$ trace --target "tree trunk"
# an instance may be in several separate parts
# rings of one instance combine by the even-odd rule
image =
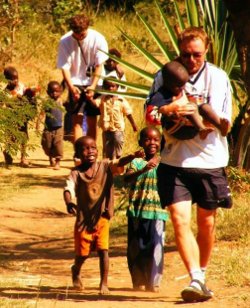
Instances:
[[[238,53],[239,61],[241,65],[242,74],[248,94],[248,101],[245,105],[237,120],[238,124],[237,123],[232,136],[235,142],[235,147],[232,159],[234,165],[244,168],[248,171],[250,171],[250,122],[248,118],[250,115],[250,100],[249,102],[250,94],[250,24],[250,0],[223,0],[229,12],[229,22],[233,29],[235,35],[236,45]]]

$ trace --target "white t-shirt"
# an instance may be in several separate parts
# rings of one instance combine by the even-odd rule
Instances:
[[[186,140],[178,140],[163,131],[166,141],[164,148],[161,154],[161,162],[172,166],[188,168],[208,168],[206,169],[225,167],[228,163],[229,156],[228,149],[227,138],[221,136],[220,132],[216,129],[212,132],[203,140],[198,135],[192,139]],[[200,103],[209,103],[218,116],[228,119],[231,123],[232,103],[230,87],[230,83],[227,74],[221,69],[210,63],[206,62],[204,64],[198,72],[192,76],[185,86],[185,91],[187,95]],[[156,75],[150,93],[157,91],[163,84],[161,72],[160,70]]]
[[[81,44],[84,56],[82,54],[81,49],[78,44],[77,40],[72,36],[73,32],[71,31],[67,32],[61,39],[59,45],[57,64],[57,67],[61,69],[66,69],[70,71],[71,76],[71,80],[74,85],[86,86],[91,84],[91,78],[86,75],[86,73],[88,66],[93,66],[103,64],[109,57],[104,53],[102,51],[108,52],[108,45],[106,40],[103,35],[96,31],[92,29],[87,29],[87,36],[83,40],[79,42]],[[102,80],[100,77],[98,85],[102,85]],[[101,75],[104,75],[104,67],[102,73]]]

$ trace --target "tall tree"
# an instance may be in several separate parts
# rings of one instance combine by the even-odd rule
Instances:
[[[233,137],[237,141],[235,145],[234,162],[235,165],[245,168],[248,171],[250,171],[250,99],[249,101],[250,95],[250,30],[250,0],[223,0],[229,12],[229,21],[234,31],[239,60],[241,65],[241,69],[243,77],[248,94],[248,102],[241,111],[239,115],[237,120],[238,124],[234,126]]]

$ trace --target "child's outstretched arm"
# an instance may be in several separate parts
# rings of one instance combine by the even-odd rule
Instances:
[[[122,167],[129,163],[135,158],[144,157],[144,155],[145,155],[143,150],[139,150],[137,151],[132,154],[122,157],[118,160],[118,164],[117,165],[118,167]]]
[[[135,181],[139,176],[148,171],[156,167],[159,163],[159,157],[155,156],[149,160],[146,165],[142,169],[135,171],[131,169],[127,171],[124,177],[124,181],[128,183]]]
[[[127,117],[129,121],[130,122],[134,132],[137,132],[138,130],[137,126],[132,115],[133,114],[129,114],[128,116],[127,114]]]
[[[110,164],[112,172],[115,175],[122,174],[124,171],[124,166],[132,161],[134,158],[139,157],[144,157],[144,151],[142,150],[138,150],[132,154],[122,157],[119,159],[117,159],[110,161]]]

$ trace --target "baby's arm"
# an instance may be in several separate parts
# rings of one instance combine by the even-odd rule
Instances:
[[[183,96],[175,100],[171,103],[167,105],[162,106],[159,108],[159,112],[167,116],[175,115],[178,116],[176,117],[189,115],[194,113],[197,108],[194,103],[189,102],[186,96]]]

